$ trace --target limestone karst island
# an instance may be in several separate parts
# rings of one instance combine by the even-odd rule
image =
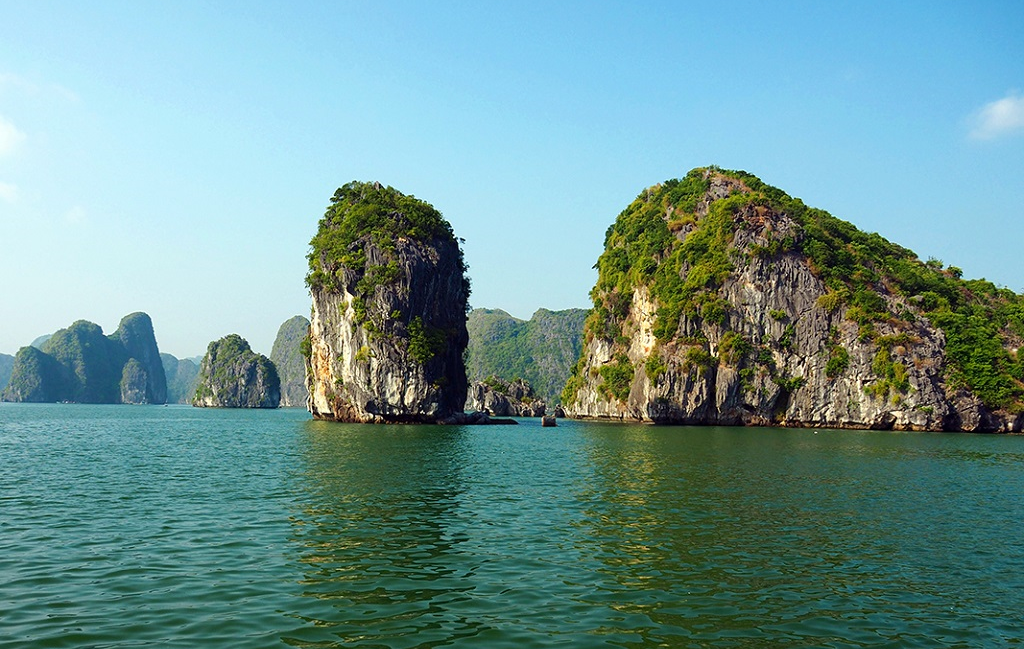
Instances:
[[[16,357],[0,356],[0,398],[6,401],[113,403],[190,403],[197,406],[268,408],[306,406],[315,418],[347,422],[406,423],[489,423],[489,417],[539,416],[553,412],[573,418],[632,422],[953,431],[1021,432],[1024,422],[1024,298],[984,280],[964,280],[960,269],[931,260],[807,205],[747,173],[707,167],[643,190],[608,229],[590,310],[539,311],[525,322],[497,309],[468,309],[470,285],[458,237],[439,211],[426,202],[378,183],[350,182],[336,191],[311,241],[306,280],[312,300],[311,319],[297,316],[282,324],[270,358],[257,353],[236,333],[211,343],[202,362],[160,354],[149,316],[140,312],[125,317],[116,332],[106,337],[96,324],[81,320],[20,350]]]
[[[913,252],[802,203],[749,174],[710,167],[649,188],[622,212],[608,231],[579,358],[561,395],[567,416],[660,423],[799,426],[917,430],[1021,431],[1024,404],[1024,360],[1018,352],[1024,333],[1024,303],[1018,295],[983,280],[962,280],[960,269],[920,260]],[[453,415],[465,401],[465,307],[468,290],[461,254],[451,228],[431,206],[378,184],[351,183],[338,190],[313,242],[308,280],[313,299],[308,378],[313,416],[346,421],[437,421]]]

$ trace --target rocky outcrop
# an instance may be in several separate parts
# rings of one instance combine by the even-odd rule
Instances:
[[[166,399],[166,381],[150,318],[145,313],[134,313],[123,318],[117,331],[109,336],[104,336],[101,327],[82,319],[46,338],[39,349],[33,346],[22,348],[16,357],[10,380],[1,397],[8,401],[104,403],[164,403]]]
[[[10,379],[14,363],[14,356],[6,354],[0,354],[0,394],[4,390]]]
[[[438,422],[463,411],[467,385],[462,355],[468,340],[465,323],[469,285],[460,248],[447,221],[430,205],[377,183],[352,182],[337,191],[311,243],[310,270],[307,281],[312,297],[310,340],[307,348],[309,408],[315,418],[352,422]]]
[[[2,394],[2,401],[37,403],[49,403],[61,401],[67,392],[67,385],[71,380],[68,370],[52,357],[32,346],[21,348],[15,357],[11,378]]]
[[[165,371],[167,386],[167,403],[186,404],[190,403],[196,392],[199,370],[199,364],[190,359],[179,359],[170,354],[161,353],[160,358]]]
[[[281,407],[306,407],[309,395],[306,383],[306,363],[302,350],[304,346],[309,344],[309,320],[302,316],[296,316],[281,324],[273,345],[270,357],[276,368],[281,382]]]
[[[198,382],[192,405],[199,407],[253,408],[277,408],[281,402],[280,381],[274,365],[267,357],[252,351],[247,341],[236,334],[231,334],[221,339],[210,343],[207,352],[200,365]]]
[[[481,411],[497,417],[542,417],[546,411],[546,403],[534,395],[532,387],[523,379],[508,381],[492,375],[484,381],[473,382],[470,386],[465,411]]]
[[[138,366],[131,369],[133,383],[127,392],[131,395],[126,397],[125,387],[122,382],[122,403],[152,403],[161,404],[167,402],[167,394],[166,379],[151,319],[146,313],[136,312],[123,317],[117,329],[110,337],[113,341],[120,342],[128,356],[129,361],[134,360]]]
[[[588,311],[583,309],[570,309],[559,311],[538,309],[528,321],[520,320],[499,309],[477,309],[470,311],[467,320],[469,339],[466,362],[467,374],[470,381],[481,381],[492,375],[508,379],[520,377],[528,381],[540,398],[552,403],[557,400],[582,350],[583,326]]]
[[[970,386],[985,380],[955,352],[983,323],[959,319],[958,295],[997,311],[1021,302],[1011,294],[978,295],[981,288],[959,281],[959,270],[919,261],[911,252],[800,203],[744,173],[709,169],[643,192],[609,231],[593,296],[596,309],[588,322],[583,355],[563,395],[568,416],[658,423],[801,426],[922,430],[1020,431],[1021,364],[1013,328],[992,332],[989,376],[998,375],[1003,391]]]

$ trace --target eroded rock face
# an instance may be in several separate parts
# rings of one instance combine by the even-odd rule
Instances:
[[[124,376],[122,383],[121,398],[122,403],[150,403],[161,404],[167,402],[167,389],[166,378],[151,319],[148,314],[137,312],[123,317],[117,330],[109,337],[123,344],[129,358],[135,360],[137,365],[123,370]],[[123,381],[128,379],[129,385],[127,390]]]
[[[302,352],[303,345],[308,343],[310,321],[302,316],[296,316],[284,322],[279,329],[273,345],[270,357],[278,372],[281,383],[281,407],[306,407],[309,395],[306,382],[306,364]]]
[[[198,407],[255,408],[277,408],[281,402],[280,381],[273,363],[265,356],[252,351],[248,343],[235,333],[211,343],[200,365],[198,383],[192,405]]]
[[[522,379],[507,381],[492,375],[484,381],[474,382],[470,385],[465,411],[482,411],[498,417],[542,417],[546,412],[546,403],[535,395],[529,383]]]
[[[874,296],[854,296],[829,288],[804,250],[805,229],[767,200],[745,200],[751,190],[740,180],[707,171],[706,192],[685,209],[660,207],[675,243],[658,250],[646,270],[629,276],[641,280],[625,282],[613,276],[615,238],[609,239],[610,259],[595,290],[595,314],[589,324],[581,362],[564,395],[568,417],[689,424],[765,425],[924,430],[1020,431],[1021,416],[986,408],[974,393],[949,385],[945,335],[915,308],[911,299],[888,289],[881,279],[872,288]],[[675,278],[658,267],[689,241],[689,246],[678,255],[678,290],[685,291],[684,307],[673,311],[670,303],[651,296]],[[724,219],[722,237],[708,236],[706,218]],[[724,245],[718,261],[705,254],[710,242]],[[643,200],[657,200],[651,191],[630,209],[646,209]],[[859,301],[872,304],[877,314],[869,319]],[[712,207],[723,199],[732,201],[724,211]],[[710,273],[709,279],[696,281],[690,273]]]
[[[337,191],[313,241],[308,282],[312,298],[307,375],[310,411],[315,418],[351,422],[438,422],[463,411],[467,385],[462,356],[467,344],[466,311],[469,289],[462,253],[448,223],[428,204],[376,183],[350,183]]]

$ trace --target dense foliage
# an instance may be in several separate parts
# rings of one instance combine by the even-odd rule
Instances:
[[[540,309],[527,321],[518,319],[501,310],[475,309],[470,312],[467,322],[469,337],[466,362],[467,374],[471,381],[483,381],[492,374],[508,382],[520,377],[527,381],[541,398],[550,404],[555,403],[582,349],[583,324],[588,311],[581,309],[554,311]]]
[[[364,285],[360,286],[360,294],[372,290],[373,284],[393,281],[398,270],[397,266],[367,267],[365,244],[370,240],[379,248],[393,251],[397,239],[404,238],[416,241],[455,240],[451,226],[433,206],[416,198],[380,184],[352,181],[337,189],[319,225],[318,232],[310,242],[311,250],[308,255],[309,267],[306,281],[309,288],[336,287],[338,271],[343,267],[361,274]]]
[[[802,254],[829,289],[818,305],[830,311],[844,310],[845,317],[858,324],[861,341],[878,343],[881,351],[875,368],[880,380],[868,388],[881,396],[906,390],[906,369],[893,361],[875,328],[882,321],[907,330],[917,317],[925,317],[945,333],[948,364],[947,385],[969,389],[992,409],[1024,410],[1024,352],[1016,351],[1024,345],[1024,298],[984,280],[962,280],[962,270],[933,259],[922,261],[913,252],[874,233],[866,233],[820,209],[813,208],[745,172],[713,168],[692,170],[684,179],[671,180],[646,190],[621,214],[606,233],[605,250],[597,262],[599,277],[591,296],[595,305],[586,327],[587,335],[623,343],[621,326],[631,307],[634,287],[646,286],[658,307],[654,332],[659,343],[675,339],[681,317],[722,324],[728,308],[717,292],[734,268],[754,255]],[[743,227],[740,211],[753,206],[789,216],[799,229],[794,235],[772,241],[769,245],[737,250],[732,244],[737,228]],[[833,343],[826,370],[829,377],[841,374],[849,364],[848,351]],[[711,200],[708,194],[712,172],[736,182],[731,195]],[[566,397],[584,382],[577,374],[567,387]],[[778,346],[785,347],[795,333],[788,327]],[[773,319],[784,320],[785,313],[771,313]],[[612,393],[615,382],[603,377]]]
[[[161,353],[160,357],[164,368],[167,384],[167,403],[173,403],[184,404],[189,403],[196,390],[199,370],[199,365],[191,359],[179,359],[170,354]]]
[[[248,342],[237,334],[231,334],[209,344],[207,352],[200,366],[200,374],[195,394],[192,401],[193,405],[203,405],[204,399],[211,399],[219,405],[233,407],[278,407],[280,398],[280,380],[273,362],[265,356],[252,351]]]

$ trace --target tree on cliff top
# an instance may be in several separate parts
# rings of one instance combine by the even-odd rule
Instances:
[[[310,268],[305,281],[310,288],[334,287],[339,265],[358,272],[366,267],[365,247],[359,241],[370,240],[379,247],[389,250],[393,249],[395,240],[402,238],[418,241],[455,240],[453,229],[441,213],[428,203],[377,182],[352,181],[337,189],[319,225],[318,232],[310,242],[311,250],[307,256]],[[466,269],[460,248],[459,264],[464,273]]]

